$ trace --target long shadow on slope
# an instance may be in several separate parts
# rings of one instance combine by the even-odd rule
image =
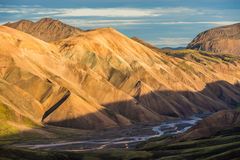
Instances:
[[[126,123],[126,118],[132,122],[130,123],[147,122],[152,122],[161,121],[165,119],[172,118],[181,118],[190,116],[195,114],[204,113],[214,112],[225,109],[229,109],[240,106],[240,84],[238,83],[233,85],[225,81],[218,81],[211,83],[207,84],[203,90],[197,92],[187,91],[157,91],[153,92],[143,95],[138,94],[136,97],[131,100],[127,101],[122,101],[111,103],[106,104],[102,104],[106,109],[93,113],[88,114],[81,117],[54,122],[48,122],[48,124],[65,127],[85,129],[98,129],[111,127],[124,126],[129,123]],[[99,114],[104,114],[117,124],[112,124],[107,124],[98,117]],[[61,107],[57,108],[61,110]]]
[[[68,100],[66,99],[70,96],[71,92],[70,91],[66,91],[68,92],[56,103],[47,110],[44,114],[42,118],[42,121],[53,112],[60,106],[62,105],[60,104],[62,104],[66,101],[64,100]]]
[[[203,90],[198,92],[184,91],[175,92],[173,91],[158,91],[146,94],[147,95],[138,95],[135,99],[128,101],[124,101],[107,104],[104,104],[107,110],[103,110],[80,117],[73,119],[65,120],[57,122],[51,123],[51,124],[59,126],[88,129],[98,129],[102,127],[104,123],[100,119],[96,118],[96,114],[104,114],[108,116],[117,123],[119,119],[115,114],[118,113],[130,119],[134,122],[141,122],[140,119],[136,120],[131,117],[130,113],[125,112],[126,110],[126,106],[130,108],[134,112],[135,107],[143,107],[152,112],[156,112],[153,114],[165,115],[153,110],[155,108],[150,108],[150,105],[154,103],[148,101],[151,100],[162,108],[161,99],[166,99],[171,104],[178,103],[181,107],[186,109],[184,105],[187,104],[186,99],[193,104],[195,108],[199,103],[200,107],[194,112],[189,112],[189,114],[200,113],[208,111],[212,112],[223,109],[226,107],[232,108],[239,107],[240,101],[240,85],[238,84],[233,85],[227,82],[223,81],[218,81],[213,83],[208,84]],[[69,156],[67,156],[62,153],[48,152],[36,150],[32,151],[4,147],[4,143],[6,144],[19,142],[23,142],[34,143],[33,141],[40,143],[47,142],[49,138],[45,138],[43,134],[40,136],[36,135],[32,136],[33,130],[23,132],[21,137],[18,133],[14,133],[11,135],[4,136],[0,136],[0,159],[2,155],[5,158],[16,159],[20,157],[23,159],[42,159],[40,157],[51,159],[71,159],[73,158],[65,158]],[[165,114],[166,116],[170,116],[179,117],[178,114],[183,112],[183,116],[188,116],[187,111],[180,111],[173,114]],[[71,132],[70,134],[62,135],[61,140],[66,139],[73,136]],[[222,105],[221,107],[212,108],[212,105],[207,103],[212,103]],[[74,159],[82,159],[81,155],[77,155]],[[138,118],[138,113],[131,113]],[[204,105],[206,104],[210,105],[207,107]],[[132,106],[134,102],[136,106]],[[57,108],[57,109],[61,109],[61,106]],[[9,154],[13,157],[8,157]],[[199,96],[205,98],[198,98]],[[205,109],[201,109],[202,106]],[[36,155],[39,157],[35,157]]]

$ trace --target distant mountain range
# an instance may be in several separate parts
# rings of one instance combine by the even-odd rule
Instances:
[[[160,49],[169,50],[169,49],[172,50],[179,50],[186,49],[186,47],[164,47]]]

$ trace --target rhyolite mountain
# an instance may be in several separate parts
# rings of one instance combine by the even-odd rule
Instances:
[[[17,124],[26,125],[38,125],[47,124],[59,126],[86,129],[98,129],[125,126],[141,122],[158,122],[168,119],[190,116],[197,113],[214,112],[225,109],[234,108],[240,103],[240,90],[236,85],[240,78],[240,61],[238,56],[203,53],[199,51],[191,50],[168,51],[164,52],[154,49],[127,37],[113,28],[103,28],[87,31],[81,31],[67,38],[58,37],[58,30],[52,30],[46,22],[46,26],[38,28],[52,33],[50,34],[57,39],[50,43],[39,39],[34,33],[38,31],[36,27],[33,32],[28,34],[6,26],[0,26],[0,98],[2,109],[0,118],[6,119],[4,125],[13,126]]]
[[[189,49],[193,49],[206,51],[218,53],[235,54],[240,54],[240,23],[236,23],[238,24],[229,25],[210,29],[199,34],[187,45],[188,50]]]
[[[10,27],[27,33],[33,35],[33,36],[38,38],[47,42],[55,41],[57,40],[66,38],[77,34],[81,32],[82,30],[78,28],[62,23],[61,21],[49,18],[43,18],[36,22],[33,22],[29,20],[19,20],[21,21],[11,23],[9,22],[3,25]]]

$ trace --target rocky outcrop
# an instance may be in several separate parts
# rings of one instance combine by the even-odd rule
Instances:
[[[221,27],[214,28],[203,32],[199,34],[193,39],[191,43],[188,44],[187,48],[192,49],[200,50],[218,53],[235,54],[240,54],[240,23],[235,24]]]
[[[3,24],[6,26],[25,32],[34,36],[38,38],[47,42],[55,41],[58,40],[66,38],[71,36],[76,35],[82,31],[79,28],[73,27],[69,25],[65,24],[58,20],[56,20],[49,18],[43,18],[36,22],[34,22],[27,20],[21,20],[17,22]]]

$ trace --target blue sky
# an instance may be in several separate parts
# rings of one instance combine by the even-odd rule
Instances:
[[[113,27],[130,37],[136,36],[159,47],[174,47],[185,46],[199,33],[207,29],[214,27],[236,23],[240,22],[240,0],[186,0],[182,1],[178,0],[103,0],[33,0],[0,0],[0,22],[1,24],[22,19],[27,19],[36,21],[43,17],[49,17],[58,19],[64,22],[82,29],[91,29],[101,27]]]

